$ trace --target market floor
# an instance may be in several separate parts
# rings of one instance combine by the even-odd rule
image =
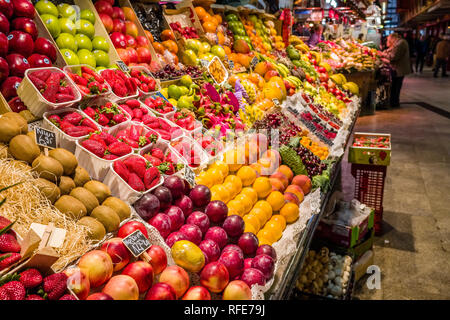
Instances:
[[[383,234],[374,241],[374,264],[381,268],[381,290],[370,290],[365,284],[365,278],[359,282],[354,291],[354,297],[361,299],[450,299],[450,138],[450,119],[444,115],[434,112],[417,104],[402,104],[401,108],[393,110],[377,111],[375,115],[358,118],[355,132],[367,132],[392,133],[392,154],[391,163],[387,170],[383,203],[384,211]],[[401,101],[409,101],[426,102],[450,111],[449,92],[450,82],[445,79],[434,79],[428,76],[419,79],[418,75],[412,75],[406,79]],[[350,164],[343,163],[343,192],[351,199],[353,194],[354,180],[350,173]],[[436,81],[446,81],[440,84],[441,88],[436,88]],[[419,93],[417,86],[422,86]]]

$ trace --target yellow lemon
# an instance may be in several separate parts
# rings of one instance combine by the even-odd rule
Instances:
[[[241,179],[242,183],[243,186],[246,187],[252,185],[255,180],[257,176],[255,170],[252,168],[248,166],[243,166],[238,170],[236,175]]]
[[[229,175],[225,178],[224,183],[228,183],[229,182],[233,184],[235,191],[236,195],[237,194],[241,191],[242,187],[242,182],[240,178],[234,175]]]
[[[234,200],[239,201],[241,205],[242,206],[245,213],[249,212],[252,208],[252,202],[250,198],[246,195],[242,194],[240,194],[234,198]]]
[[[222,171],[217,168],[211,168],[206,171],[206,172],[213,182],[213,185],[220,184],[223,182],[224,177],[222,173]]]
[[[223,177],[224,177],[228,176],[229,172],[229,168],[227,164],[223,161],[216,161],[216,162],[212,164],[210,168],[215,168],[219,169],[222,173]]]
[[[252,201],[254,205],[258,200],[258,195],[256,191],[252,188],[250,187],[246,187],[242,189],[241,194],[244,194],[247,195]]]
[[[266,200],[272,207],[273,211],[279,211],[284,205],[286,201],[285,200],[284,196],[281,192],[277,191],[274,191],[269,194],[269,195],[266,199]]]
[[[298,219],[299,215],[299,206],[293,203],[289,202],[282,207],[279,214],[285,218],[287,223],[292,223],[296,221]]]
[[[211,198],[211,200],[220,200],[226,203],[231,199],[230,193],[228,191],[223,185],[219,184],[215,185],[210,189],[212,196],[214,193],[214,198],[216,199]]]
[[[245,228],[249,224],[253,227],[255,231],[254,233],[258,231],[260,229],[261,225],[260,220],[254,215],[252,215],[248,214],[244,216],[243,219],[245,223]]]
[[[269,220],[272,216],[273,212],[272,207],[267,201],[263,200],[258,200],[260,201],[256,202],[253,208],[260,208],[264,210],[266,215],[266,219]]]
[[[253,184],[253,188],[257,193],[259,198],[261,199],[267,197],[270,193],[272,189],[272,186],[270,182],[269,178],[265,177],[257,177]]]

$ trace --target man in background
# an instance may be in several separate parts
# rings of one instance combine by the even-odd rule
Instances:
[[[415,72],[418,73],[422,73],[426,54],[427,54],[428,50],[428,43],[427,43],[425,35],[421,35],[420,38],[416,39],[415,46],[416,55]]]
[[[442,77],[449,77],[446,73],[447,63],[450,53],[450,44],[448,40],[443,36],[445,35],[441,35],[441,40],[437,43],[436,48],[436,63],[434,71],[434,77],[436,78],[440,68],[442,68]]]

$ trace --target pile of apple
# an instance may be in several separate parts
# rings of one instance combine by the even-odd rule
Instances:
[[[95,15],[91,10],[87,9],[81,10],[78,19],[77,11],[73,5],[66,3],[61,3],[56,6],[51,2],[46,0],[40,0],[35,5],[36,9],[51,35],[54,39],[68,65],[74,65],[85,64],[95,68],[97,67],[104,68],[108,67],[110,63],[109,54],[109,45],[105,38],[99,36],[95,36]]]
[[[114,0],[100,0],[95,2],[96,9],[102,21],[119,56],[124,63],[130,66],[136,65],[138,64],[146,67],[150,70],[152,70],[151,66],[152,60],[151,52],[149,48],[150,43],[146,36],[139,36],[138,32],[138,28],[135,22],[137,19],[132,8],[128,7],[120,7],[114,6]]]
[[[56,49],[50,41],[41,37],[38,38],[38,31],[34,21],[35,11],[32,3],[27,0],[12,0],[10,1],[0,1],[0,91],[12,108],[16,107],[12,110],[18,112],[26,108],[17,96],[17,89],[24,76],[26,70],[30,68],[45,67],[51,66],[56,59]]]

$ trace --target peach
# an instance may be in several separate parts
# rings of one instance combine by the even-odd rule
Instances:
[[[130,261],[131,256],[129,251],[123,243],[122,238],[113,238],[104,242],[102,246],[101,245],[101,250],[106,252],[111,257],[114,267],[114,271],[118,271],[124,268]]]
[[[112,297],[107,294],[100,292],[98,292],[88,296],[86,299],[87,300],[115,300]]]
[[[174,289],[169,284],[161,282],[154,284],[151,288],[150,288],[146,294],[144,299],[147,300],[176,300],[176,293]]]
[[[285,189],[289,184],[289,181],[287,177],[282,173],[278,171],[277,171],[271,175],[270,178],[275,178],[279,180],[283,183]]]
[[[175,290],[177,299],[181,297],[186,291],[189,287],[189,277],[186,271],[182,268],[176,265],[174,265],[166,268],[161,274],[159,280],[160,281],[168,284]]]
[[[290,184],[285,190],[285,192],[289,192],[292,193],[297,196],[298,199],[300,203],[302,202],[304,198],[304,194],[302,188],[301,189],[298,185]]]
[[[244,281],[240,280],[235,280],[230,282],[224,290],[222,299],[225,300],[251,300],[252,296],[251,290],[247,284]]]
[[[270,182],[272,186],[272,190],[275,191],[277,191],[284,192],[285,188],[284,184],[278,179],[274,178],[269,178]]]
[[[133,278],[127,275],[118,275],[111,278],[105,286],[102,291],[104,293],[109,295],[115,300],[138,300],[139,296],[139,290],[138,286]]]
[[[157,245],[152,245],[147,251],[147,253],[150,257],[151,259],[150,264],[152,265],[154,274],[156,275],[160,273],[166,268],[167,264],[167,256],[163,248]]]
[[[305,195],[309,193],[311,190],[312,186],[311,181],[309,177],[305,175],[296,175],[292,180],[292,184],[299,186],[303,191],[303,192]]]
[[[139,292],[140,294],[148,290],[152,286],[153,280],[153,270],[152,265],[144,261],[136,261],[126,266],[122,273],[123,275],[127,275],[133,278],[136,282],[138,286]]]
[[[290,183],[293,178],[294,175],[292,170],[286,165],[282,165],[276,170],[282,173],[286,176]]]
[[[183,300],[211,300],[211,296],[209,292],[205,287],[201,286],[193,286],[186,292],[182,299]]]
[[[300,200],[298,198],[294,193],[290,192],[285,192],[284,195],[285,200],[289,202],[291,202],[297,205],[301,204],[300,203]]]
[[[89,277],[86,271],[81,269],[78,267],[72,267],[64,271],[68,278],[67,283],[67,287],[71,289],[76,296],[81,300],[85,300],[89,295],[90,290],[90,286]]]
[[[277,76],[279,76],[279,73],[277,71],[273,70],[270,70],[266,72],[264,76],[264,79],[267,83],[270,79],[271,78]]]
[[[229,281],[229,274],[227,268],[221,263],[217,261],[216,262],[212,262],[206,265],[201,272],[200,277],[200,284],[208,289],[212,292],[217,293],[222,292],[227,285]]]
[[[89,277],[90,287],[94,288],[98,287],[110,279],[112,275],[113,271],[113,264],[110,256],[106,252],[99,250],[92,250],[82,256],[78,264],[78,267],[86,271]]]

